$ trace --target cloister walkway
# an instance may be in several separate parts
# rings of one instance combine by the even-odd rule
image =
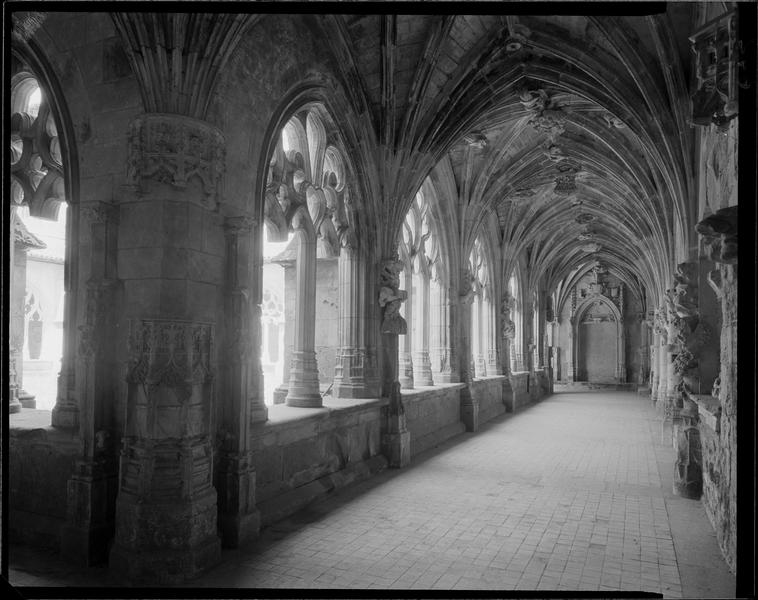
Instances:
[[[715,536],[700,503],[671,495],[672,445],[662,443],[660,421],[647,398],[631,392],[559,392],[516,413],[498,417],[474,433],[463,434],[417,457],[407,469],[385,471],[372,479],[343,490],[263,532],[259,541],[249,548],[223,551],[223,563],[192,583],[193,587],[286,588],[332,588],[638,591],[661,593],[666,597],[734,597],[735,583],[718,551]],[[62,567],[35,570],[20,554],[18,561],[11,556],[11,582],[23,585],[110,585],[105,568],[73,571]]]

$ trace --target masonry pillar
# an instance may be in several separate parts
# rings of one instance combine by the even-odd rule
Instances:
[[[412,347],[412,334],[404,335],[403,340],[399,341],[399,352],[398,356],[399,366],[399,370],[398,379],[402,389],[412,389],[414,385]],[[404,302],[402,309],[407,328],[412,332],[414,320],[413,309],[413,275],[411,267],[406,265],[402,276],[404,283],[404,291],[411,296],[411,302]]]
[[[426,273],[419,271],[416,277],[417,284],[413,295],[414,311],[414,318],[412,322],[413,340],[413,357],[412,355],[414,385],[429,386],[434,385],[431,366],[429,349],[430,327],[430,285],[429,278]]]
[[[382,439],[382,448],[390,467],[399,468],[410,465],[410,433],[407,428],[404,408],[400,391],[400,384],[398,380],[398,335],[407,335],[408,330],[406,321],[400,314],[400,306],[407,298],[407,291],[400,289],[400,273],[403,269],[403,263],[394,257],[382,261],[380,272],[379,293],[378,303],[382,310],[381,327],[383,354],[383,373],[382,396],[390,399],[388,405],[384,410],[384,425]]]
[[[322,399],[319,388],[318,371],[315,352],[315,301],[316,279],[316,235],[310,216],[305,208],[301,207],[292,219],[297,245],[296,276],[296,317],[294,343],[290,367],[290,376],[286,404],[290,406],[314,408],[322,406]]]
[[[79,328],[76,367],[76,378],[79,383],[78,421],[81,452],[67,486],[67,519],[61,533],[61,553],[80,564],[87,565],[106,561],[108,546],[114,531],[114,514],[118,480],[118,463],[114,446],[119,433],[114,430],[116,401],[118,385],[114,375],[119,369],[112,341],[115,336],[121,286],[116,274],[118,207],[102,202],[82,202],[79,207],[80,218],[83,228],[79,248],[81,263],[88,271],[84,319]]]
[[[109,563],[115,574],[132,582],[149,582],[172,585],[183,583],[217,562],[220,556],[217,497],[213,483],[215,408],[219,337],[225,332],[215,322],[224,297],[223,267],[226,253],[223,225],[217,211],[225,158],[225,141],[220,131],[204,121],[178,115],[159,113],[142,115],[132,122],[130,140],[129,180],[134,186],[120,204],[119,252],[131,266],[128,273],[120,272],[124,287],[124,309],[121,318],[127,335],[125,420],[120,463],[119,491],[116,506],[116,532]]]
[[[237,547],[258,536],[261,516],[256,508],[255,494],[256,476],[252,455],[250,430],[252,425],[266,421],[268,410],[264,403],[263,376],[260,360],[260,343],[261,336],[260,309],[261,295],[259,280],[262,259],[258,237],[260,230],[255,219],[244,216],[228,217],[224,224],[226,236],[226,285],[225,304],[227,339],[224,378],[228,388],[220,402],[218,435],[220,448],[216,476],[216,485],[218,500],[218,523],[223,545],[227,547]]]
[[[577,380],[576,367],[576,350],[575,327],[575,316],[570,317],[570,322],[568,330],[568,343],[566,349],[567,379],[569,382],[573,382]]]
[[[487,286],[485,293],[486,305],[485,303],[486,319],[486,324],[484,333],[486,341],[487,353],[486,368],[488,375],[502,375],[503,371],[499,360],[498,341],[497,316],[495,310],[496,305],[493,299],[491,286]]]
[[[333,390],[334,397],[343,398],[366,398],[378,396],[380,392],[371,381],[371,374],[373,370],[366,347],[365,304],[366,304],[367,270],[366,258],[354,235],[344,235],[338,263],[339,275],[339,303],[340,309],[339,332],[339,347],[337,352]]]
[[[462,388],[460,393],[461,403],[461,420],[464,424],[467,431],[477,431],[479,423],[479,401],[471,395],[471,387],[473,378],[471,354],[472,321],[471,314],[472,305],[475,301],[476,292],[473,286],[473,277],[466,272],[461,285],[463,292],[460,296],[459,307],[461,319],[460,344],[460,373],[461,381],[466,383],[466,387]]]

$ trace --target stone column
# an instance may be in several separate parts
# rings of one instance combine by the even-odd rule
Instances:
[[[466,387],[462,388],[460,392],[461,404],[461,420],[466,427],[466,431],[477,431],[479,423],[479,403],[471,394],[471,388],[473,377],[471,355],[471,334],[472,327],[471,310],[476,294],[472,277],[465,272],[461,287],[463,292],[459,299],[459,309],[461,318],[460,345],[460,377],[462,382],[466,383]]]
[[[365,255],[358,245],[354,235],[344,235],[338,263],[339,275],[339,303],[340,309],[339,332],[339,347],[337,352],[333,390],[334,397],[343,398],[366,398],[378,396],[380,391],[369,380],[370,367],[366,347],[366,319],[365,310],[367,281],[366,277],[367,267]]]
[[[656,312],[656,317],[659,335],[658,340],[659,344],[658,349],[658,364],[659,380],[657,400],[657,404],[661,410],[665,413],[666,403],[666,392],[668,384],[669,370],[669,359],[667,350],[668,340],[666,312],[665,307],[660,307]]]
[[[245,215],[225,219],[227,269],[225,303],[227,338],[224,379],[228,387],[220,404],[218,433],[220,448],[216,477],[216,486],[218,498],[218,523],[223,545],[227,547],[237,547],[258,536],[260,519],[255,500],[255,483],[256,479],[251,446],[251,425],[267,421],[268,410],[264,402],[264,385],[260,357],[261,326],[260,319],[260,292],[259,279],[261,271],[260,245],[257,238],[260,232],[256,220]]]
[[[216,428],[216,386],[219,359],[216,349],[220,332],[215,322],[224,298],[225,237],[217,209],[225,160],[225,141],[220,131],[203,121],[175,114],[145,114],[132,121],[130,140],[129,181],[133,186],[120,203],[119,252],[130,266],[129,273],[119,272],[124,288],[124,311],[119,317],[127,341],[124,431],[120,461],[115,537],[108,564],[116,576],[132,582],[179,585],[218,561],[220,554],[220,540],[217,533],[217,494],[213,484],[214,446],[212,435]]]
[[[486,316],[485,338],[487,343],[487,361],[486,370],[489,375],[502,375],[503,371],[499,360],[498,341],[497,316],[495,310],[496,306],[492,294],[492,289],[488,286],[485,294],[486,302],[485,306]]]
[[[576,352],[575,317],[571,316],[569,321],[568,336],[568,341],[566,349],[567,361],[567,381],[572,382],[577,381],[576,364]]]
[[[432,267],[432,277],[430,285],[430,315],[429,319],[430,327],[430,362],[432,366],[433,375],[438,381],[446,383],[450,381],[450,372],[448,335],[447,290],[441,279],[440,269],[435,263]]]
[[[316,233],[313,227],[310,217],[305,208],[300,208],[293,218],[292,222],[297,243],[296,278],[296,302],[295,331],[286,404],[290,406],[315,408],[322,406],[322,399],[319,388],[318,371],[315,352]]]
[[[110,204],[99,202],[82,202],[79,207],[80,219],[84,226],[80,246],[80,260],[89,263],[84,321],[79,327],[79,336],[76,359],[76,377],[79,384],[78,418],[81,453],[76,459],[74,471],[67,485],[67,518],[61,533],[61,553],[81,564],[86,565],[107,561],[108,544],[114,532],[114,511],[118,482],[118,465],[114,444],[119,432],[114,431],[116,398],[119,389],[114,375],[119,369],[112,340],[116,338],[117,318],[121,288],[116,274],[118,209]]]
[[[423,272],[419,272],[416,277],[417,283],[413,300],[414,304],[413,335],[413,353],[412,357],[414,385],[429,386],[434,386],[429,353],[430,303],[430,292],[429,277]]]
[[[472,346],[474,361],[474,372],[476,377],[485,377],[487,373],[486,352],[485,348],[484,331],[485,309],[483,295],[483,288],[479,287],[478,291],[472,305],[472,311],[473,315],[472,322]]]
[[[389,404],[384,410],[384,425],[382,439],[382,448],[390,467],[399,468],[410,465],[410,433],[407,428],[404,408],[400,391],[400,384],[398,380],[398,335],[407,335],[407,323],[400,314],[400,306],[407,298],[407,291],[399,289],[400,275],[404,264],[395,257],[383,260],[381,264],[378,303],[382,309],[381,328],[383,351],[383,382],[382,396],[389,398]]]
[[[399,341],[399,353],[398,357],[399,365],[399,371],[398,380],[402,389],[412,389],[414,386],[413,367],[412,350],[412,334],[404,335],[403,341]],[[403,274],[404,282],[404,289],[411,298],[411,302],[405,302],[402,306],[402,313],[408,330],[412,332],[414,319],[413,310],[414,293],[413,292],[413,274],[410,266],[405,265]]]
[[[76,364],[78,339],[77,330],[78,320],[79,290],[81,286],[79,279],[79,227],[80,213],[78,204],[70,203],[66,223],[66,238],[64,280],[64,291],[63,348],[60,372],[58,376],[56,403],[52,411],[51,426],[62,429],[75,429],[79,424],[78,389],[77,391]]]

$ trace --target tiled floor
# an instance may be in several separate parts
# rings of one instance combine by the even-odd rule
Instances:
[[[516,414],[499,417],[474,434],[466,433],[418,457],[408,469],[385,471],[373,479],[343,491],[264,531],[259,541],[250,548],[224,552],[222,564],[192,583],[192,587],[441,589],[644,591],[671,597],[733,597],[735,582],[718,555],[701,503],[672,497],[669,491],[670,477],[658,470],[674,457],[669,447],[662,446],[659,422],[647,399],[630,392],[559,393]],[[11,582],[23,585],[109,585],[106,569],[35,573],[28,560],[15,560],[11,550]],[[705,565],[687,564],[700,574],[711,571],[694,587],[681,579],[677,552],[687,551],[687,532],[677,545],[668,516],[673,502],[678,512],[687,511],[686,528],[701,530],[697,545],[711,544]],[[688,554],[690,563],[703,555]]]

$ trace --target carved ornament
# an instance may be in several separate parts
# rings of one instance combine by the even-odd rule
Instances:
[[[736,264],[738,257],[738,206],[732,206],[719,210],[715,213],[705,218],[696,225],[696,231],[702,236],[709,258],[713,261],[719,263]]]
[[[380,275],[379,306],[384,308],[381,327],[381,332],[398,335],[407,335],[407,322],[399,313],[401,305],[407,298],[407,291],[399,289],[400,283],[399,275],[404,267],[403,262],[396,259],[391,259],[383,262]]]
[[[131,123],[129,137],[129,153],[127,169],[127,183],[143,188],[146,181],[150,179],[169,184],[178,189],[185,189],[191,180],[197,180],[201,185],[206,205],[214,209],[221,198],[222,179],[225,169],[225,139],[218,129],[203,121],[179,115],[154,113],[140,116]]]
[[[193,385],[209,382],[213,379],[212,358],[214,339],[213,325],[205,323],[151,319],[141,319],[132,323],[132,327],[129,339],[129,349],[130,359],[127,376],[127,382],[152,387],[167,387],[177,389],[179,399],[186,400],[189,396]]]

